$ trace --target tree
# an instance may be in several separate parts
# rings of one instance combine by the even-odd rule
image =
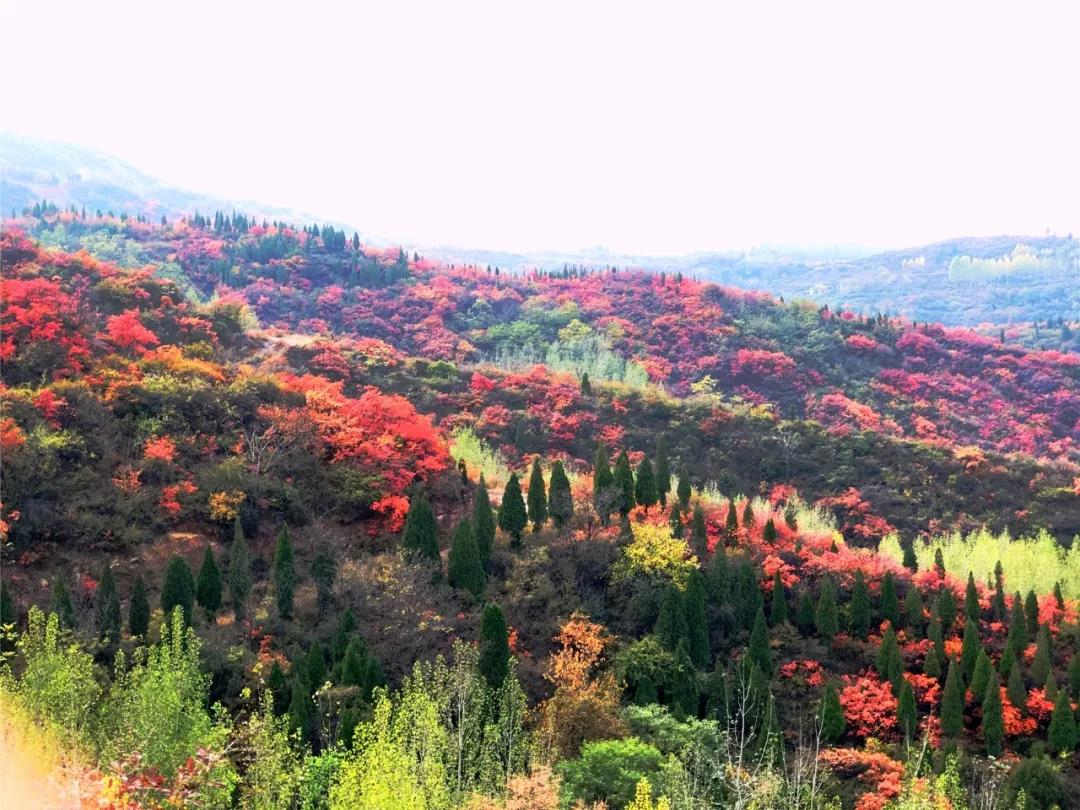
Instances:
[[[114,644],[120,640],[121,628],[121,614],[120,601],[111,567],[107,562],[95,593],[95,627],[97,631],[99,640]]]
[[[977,628],[974,622],[968,618],[965,624],[962,643],[961,658],[961,671],[965,682],[970,682],[973,674],[975,665],[981,646]]]
[[[1001,755],[1004,735],[1003,707],[1001,699],[1000,688],[996,675],[994,675],[988,679],[982,703],[982,731],[988,755],[997,757]]]
[[[0,580],[0,625],[13,625],[16,621],[16,612],[12,596],[6,582]]]
[[[699,569],[695,568],[690,572],[682,602],[686,614],[687,632],[686,640],[690,659],[696,667],[702,668],[709,662],[709,636],[706,615],[704,579]]]
[[[682,596],[678,588],[670,584],[665,591],[655,626],[655,632],[665,646],[670,650],[674,651],[680,641],[686,638],[689,632]]]
[[[171,615],[175,607],[181,607],[185,624],[190,626],[195,587],[194,577],[186,561],[178,555],[174,555],[168,565],[161,595],[161,607],[166,617]]]
[[[129,606],[128,622],[130,635],[137,638],[145,638],[149,628],[150,608],[145,589],[145,585],[141,574],[136,573],[134,581]]]
[[[771,676],[773,669],[773,663],[768,631],[763,611],[758,610],[750,636],[747,652],[750,662],[757,666],[767,677]]]
[[[499,606],[493,603],[486,606],[483,613],[480,634],[479,670],[490,688],[495,689],[499,688],[505,679],[509,666],[510,652],[507,627],[503,613]]]
[[[498,527],[511,536],[513,545],[520,545],[521,539],[521,534],[527,523],[525,504],[521,492],[519,480],[516,474],[511,474],[505,488],[498,512]]]
[[[755,524],[755,517],[750,497],[747,497],[742,516],[742,521],[744,528],[748,529]]]
[[[613,486],[617,493],[617,509],[623,515],[627,515],[636,504],[634,489],[635,485],[633,474],[627,454],[625,449],[617,458],[613,473]]]
[[[697,504],[693,511],[691,523],[690,545],[693,551],[698,555],[700,559],[704,560],[708,551],[708,542],[707,529],[704,512],[700,504]]]
[[[549,500],[548,506],[551,516],[557,527],[562,528],[566,526],[573,516],[574,506],[570,484],[562,462],[557,460],[553,463],[550,477]]]
[[[739,524],[734,500],[733,498],[728,500],[728,507],[726,512],[725,527],[725,531],[729,538],[735,538],[738,532]]]
[[[576,802],[583,806],[602,801],[625,810],[639,810],[643,806],[635,799],[640,784],[649,785],[651,781],[660,781],[665,758],[657,748],[636,738],[622,740],[607,740],[588,742],[582,746],[580,756],[560,763],[559,768],[563,776],[563,790],[569,806]],[[650,801],[644,807],[652,810],[650,789]]]
[[[1009,700],[1014,706],[1019,707],[1025,706],[1028,698],[1028,694],[1021,675],[1019,663],[1014,661],[1009,668],[1006,680],[1006,693]]]
[[[465,590],[479,597],[483,590],[485,577],[472,527],[468,519],[462,519],[455,530],[448,561],[448,581],[451,586]]]
[[[217,611],[221,608],[222,596],[222,584],[220,572],[216,563],[211,547],[207,544],[197,581],[196,590],[196,600],[206,613],[208,620],[212,620]]]
[[[963,728],[964,689],[962,685],[962,678],[959,668],[955,659],[950,659],[947,677],[941,703],[940,716],[941,733],[946,737],[956,739],[961,735]]]
[[[685,511],[689,504],[692,493],[692,488],[689,478],[685,472],[679,474],[676,492],[680,507]]]
[[[1007,619],[1007,609],[1003,585],[1003,569],[1000,560],[996,562],[994,571],[995,587],[994,594],[991,600],[991,607],[994,621],[1003,622]]]
[[[767,543],[774,543],[776,540],[778,535],[773,518],[771,517],[767,519],[767,520],[763,529],[763,540]]]
[[[890,624],[884,633],[881,644],[875,658],[875,666],[881,676],[892,684],[895,692],[900,688],[900,681],[902,680],[903,666],[895,633]]]
[[[337,573],[337,563],[334,557],[326,547],[320,547],[313,557],[311,564],[311,575],[316,587],[317,603],[319,614],[323,615],[329,610],[333,597],[333,591]]]
[[[869,592],[862,569],[856,569],[849,608],[851,632],[860,639],[867,639],[870,623],[870,607]]]
[[[965,591],[965,613],[968,618],[977,625],[981,617],[981,612],[978,595],[973,574],[970,570]]]
[[[989,657],[984,649],[980,648],[969,687],[974,699],[978,699],[978,697],[985,694],[987,683],[991,680],[997,681],[996,675]]]
[[[1062,689],[1058,693],[1051,716],[1048,732],[1048,743],[1051,749],[1058,753],[1070,753],[1076,749],[1078,742],[1078,730],[1075,717],[1066,690]]]
[[[229,567],[227,576],[230,599],[237,621],[241,621],[245,618],[246,604],[251,588],[250,555],[239,517],[237,517],[234,526],[234,537],[230,550]]]
[[[941,675],[941,663],[936,651],[935,646],[931,645],[924,660],[923,667],[923,673],[931,678],[939,679]]]
[[[1027,630],[1027,639],[1035,639],[1039,626],[1039,611],[1037,598],[1033,590],[1029,590],[1024,602],[1024,613]]]
[[[1080,651],[1073,654],[1068,667],[1068,680],[1069,690],[1073,699],[1080,702]]]
[[[491,506],[489,495],[483,472],[481,472],[476,487],[473,500],[472,519],[473,531],[482,565],[486,565],[492,554],[496,532],[495,514]]]
[[[1052,661],[1052,645],[1049,627],[1045,624],[1040,626],[1036,636],[1036,649],[1031,668],[1031,676],[1036,686],[1044,686],[1051,671]]]
[[[314,730],[314,715],[312,699],[312,688],[307,681],[304,662],[297,660],[292,667],[292,683],[291,698],[288,710],[288,718],[290,730],[299,734],[300,739],[304,741],[310,741]]]
[[[910,745],[918,729],[918,713],[913,688],[908,680],[902,679],[898,704],[897,717],[900,728],[908,745]]]
[[[891,571],[885,573],[882,580],[880,598],[880,614],[882,619],[888,621],[895,627],[900,626],[900,614],[894,576]]]
[[[815,624],[817,631],[825,641],[831,643],[838,631],[836,595],[835,586],[831,579],[826,577],[822,582],[821,591],[815,612]]]
[[[957,609],[955,596],[951,587],[944,587],[939,592],[936,603],[937,611],[939,617],[943,628],[951,629],[957,617]]]
[[[273,572],[276,604],[279,617],[287,619],[292,617],[294,602],[294,593],[296,580],[293,549],[287,528],[284,524],[278,536],[273,567]]]
[[[648,458],[646,456],[639,465],[634,493],[636,502],[647,510],[659,501],[659,496],[654,471]]]
[[[786,593],[784,587],[780,570],[778,567],[774,574],[772,586],[770,617],[770,622],[771,626],[776,627],[787,621],[788,614]]]
[[[1014,654],[1025,647],[1031,639],[1028,634],[1026,618],[1022,600],[1018,591],[1013,598],[1010,613],[1007,642],[1013,649]]]
[[[655,480],[656,490],[661,506],[666,507],[667,497],[671,490],[671,473],[666,436],[662,433],[657,440],[655,455],[656,459],[655,472]]]
[[[683,539],[684,531],[682,511],[677,499],[672,505],[669,511],[669,517],[668,522],[672,537],[676,539]],[[700,559],[704,559],[704,555],[691,543],[691,547]]]
[[[581,377],[580,382],[580,390],[582,395],[586,397],[592,397],[593,392],[588,373],[584,372]]]
[[[52,586],[51,611],[58,615],[60,625],[67,629],[74,629],[76,625],[76,618],[73,601],[62,577],[58,575],[54,578]]]
[[[324,649],[320,643],[315,642],[310,645],[304,664],[307,682],[313,691],[323,686],[327,678],[327,669]]]
[[[533,532],[538,532],[547,519],[547,500],[543,475],[538,457],[533,463],[529,480],[528,499],[528,519],[532,522]]]
[[[918,565],[917,558],[914,546],[914,541],[903,544],[902,553],[902,565],[913,573],[918,572]]]
[[[801,631],[805,634],[809,634],[813,631],[815,624],[815,607],[812,595],[808,589],[804,589],[800,593],[796,609],[796,624]]]
[[[914,637],[921,637],[923,633],[924,613],[923,601],[918,588],[913,585],[908,590],[905,596],[904,603],[905,620],[908,627]]]
[[[826,684],[819,711],[819,719],[822,741],[829,744],[837,742],[847,730],[847,722],[834,684],[830,681]]]
[[[601,519],[606,523],[611,511],[614,501],[610,494],[614,487],[614,478],[611,470],[606,452],[603,445],[598,445],[594,459],[593,474],[593,504]]]
[[[434,512],[425,492],[420,492],[411,498],[402,534],[402,547],[407,555],[415,559],[439,560],[440,556],[439,551],[438,528]]]

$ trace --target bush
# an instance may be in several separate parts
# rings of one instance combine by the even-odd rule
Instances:
[[[587,803],[605,801],[611,807],[625,807],[634,797],[636,786],[640,779],[646,778],[655,784],[660,776],[664,758],[659,749],[636,738],[621,740],[610,740],[585,743],[578,758],[560,763],[559,770],[564,780],[563,787],[564,797],[569,805],[578,800]]]

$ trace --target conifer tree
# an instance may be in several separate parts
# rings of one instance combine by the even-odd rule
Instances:
[[[1036,649],[1031,668],[1031,677],[1037,686],[1044,686],[1051,671],[1052,661],[1052,645],[1049,627],[1045,624],[1040,626],[1036,636]]]
[[[718,661],[714,668],[704,680],[703,689],[706,699],[706,708],[705,712],[706,718],[717,721],[721,728],[726,728],[728,720],[728,708],[726,674],[722,665]]]
[[[0,581],[0,625],[11,625],[16,623],[16,613],[13,599],[5,581]]]
[[[921,637],[923,633],[924,613],[924,608],[922,599],[918,588],[912,585],[906,593],[904,602],[906,626],[915,638]]]
[[[689,631],[682,595],[674,585],[669,585],[666,589],[662,600],[656,623],[655,632],[663,644],[670,650],[674,651],[680,640],[687,638]]]
[[[708,542],[706,522],[704,512],[700,504],[694,507],[691,523],[690,545],[693,550],[699,557],[699,559],[704,560],[708,552]]]
[[[1011,608],[1007,639],[1007,644],[1013,647],[1014,654],[1025,647],[1031,639],[1028,633],[1028,627],[1022,600],[1018,592],[1014,594]]]
[[[349,640],[345,651],[341,666],[340,680],[342,685],[347,686],[362,687],[365,681],[367,650],[360,640],[355,637]]]
[[[940,546],[935,549],[934,560],[934,567],[935,571],[939,577],[943,578],[946,574],[942,548]]]
[[[962,683],[962,676],[955,659],[950,659],[940,710],[940,724],[941,732],[945,737],[956,739],[962,734],[963,726],[964,689]]]
[[[978,696],[985,694],[987,683],[993,678],[996,684],[996,674],[993,669],[993,665],[984,648],[980,648],[971,679],[969,688],[973,696],[978,700]]]
[[[931,644],[924,660],[923,667],[923,673],[928,676],[939,680],[941,673],[941,665],[935,647]]]
[[[977,628],[974,622],[968,619],[965,624],[962,640],[961,661],[961,670],[965,683],[970,683],[976,662],[981,646]]]
[[[312,691],[317,690],[323,686],[327,679],[327,670],[324,650],[320,643],[315,642],[310,645],[305,662],[307,681]]]
[[[978,594],[974,580],[973,573],[969,571],[965,592],[965,613],[968,619],[977,624],[980,620],[981,616]]]
[[[687,639],[680,640],[673,654],[674,666],[665,694],[676,718],[681,720],[689,716],[697,716],[700,693],[699,677],[688,652]]]
[[[538,532],[547,520],[547,499],[542,469],[538,457],[533,462],[529,479],[528,498],[528,518],[532,525],[533,532]]]
[[[434,512],[425,493],[421,492],[411,497],[402,535],[402,547],[408,555],[414,558],[439,559],[438,528]]]
[[[729,538],[733,538],[737,535],[739,527],[737,513],[733,497],[728,502],[728,508],[726,513],[725,530]]]
[[[939,662],[944,661],[945,655],[942,626],[935,607],[931,614],[930,621],[927,628],[927,638],[933,642],[933,646],[936,652]]]
[[[521,542],[521,535],[527,523],[524,499],[523,499],[517,474],[512,473],[505,487],[502,500],[498,512],[498,527],[510,536],[512,545],[519,546]]]
[[[847,722],[834,684],[830,681],[826,684],[819,711],[819,719],[822,741],[829,744],[837,742],[846,731]]]
[[[882,678],[888,680],[894,686],[894,691],[899,688],[902,677],[903,667],[896,636],[890,624],[883,634],[882,641],[875,658],[875,666]]]
[[[311,575],[316,586],[317,606],[320,615],[324,615],[329,610],[333,597],[333,589],[337,574],[337,563],[333,556],[327,548],[321,546],[313,558],[311,564]]]
[[[755,522],[755,517],[750,497],[747,497],[742,516],[742,525],[748,530]]]
[[[1014,706],[1019,708],[1025,706],[1028,698],[1028,694],[1021,675],[1019,663],[1014,661],[1009,668],[1008,675],[1006,682],[1006,693],[1009,700]]]
[[[1035,638],[1039,627],[1039,611],[1037,598],[1033,590],[1029,590],[1024,602],[1024,613],[1027,629],[1027,638],[1030,640]]]
[[[797,602],[796,617],[796,624],[804,634],[809,634],[814,630],[815,624],[815,608],[813,599],[809,590],[805,589],[801,591]]]
[[[137,573],[134,580],[129,607],[128,622],[130,635],[137,638],[145,638],[149,628],[150,608],[142,575]]]
[[[696,667],[703,668],[709,662],[709,638],[706,614],[704,578],[699,570],[695,568],[690,573],[682,600],[687,624],[687,646],[690,659]]]
[[[957,615],[957,609],[955,596],[951,587],[944,587],[939,592],[936,602],[937,611],[941,622],[943,631],[951,629],[955,623]]]
[[[880,613],[882,620],[888,620],[894,627],[899,626],[900,620],[898,599],[896,591],[895,580],[891,571],[885,573],[882,581],[880,599]]]
[[[76,625],[76,617],[73,602],[62,576],[57,575],[54,579],[52,586],[51,611],[57,614],[61,626],[67,629],[74,629]]]
[[[250,554],[242,527],[238,516],[234,524],[234,539],[231,545],[228,574],[228,584],[230,599],[237,621],[242,621],[246,614],[246,604],[251,588]]]
[[[1073,654],[1068,667],[1068,678],[1069,690],[1073,699],[1080,703],[1080,651]]]
[[[767,519],[767,520],[763,529],[763,540],[768,543],[772,543],[776,541],[777,537],[777,532],[773,518],[771,517]]]
[[[482,593],[485,579],[484,573],[471,524],[468,519],[462,519],[455,530],[448,561],[448,582],[453,587],[465,590],[477,597]]]
[[[95,593],[95,626],[100,640],[114,644],[120,640],[121,630],[121,612],[120,601],[111,567],[107,562]]]
[[[835,586],[830,578],[826,577],[822,582],[821,591],[815,612],[815,625],[818,633],[826,642],[831,643],[838,632],[836,595]]]
[[[1048,701],[1052,702],[1056,700],[1058,692],[1056,681],[1052,671],[1047,678],[1045,686],[1043,688],[1045,697]]]
[[[298,661],[293,664],[292,671],[292,685],[291,698],[288,710],[288,717],[290,730],[297,733],[302,741],[307,741],[311,739],[314,726],[314,715],[311,697],[312,690],[307,680],[304,666],[302,661]]]
[[[692,487],[688,476],[685,472],[681,472],[678,478],[676,493],[681,509],[685,511],[689,504],[692,493]]]
[[[995,588],[994,594],[991,600],[991,608],[994,620],[998,622],[1004,622],[1008,615],[1004,591],[1000,579]],[[1000,561],[997,566],[1000,568]]]
[[[996,757],[1002,755],[1002,743],[1004,736],[1003,708],[999,685],[995,674],[988,679],[982,702],[982,718],[981,722],[983,735],[988,755]]]
[[[613,473],[613,485],[617,494],[617,507],[620,514],[627,515],[636,504],[634,491],[635,485],[633,474],[627,454],[625,450],[617,458]]]
[[[758,667],[767,677],[772,675],[773,667],[773,662],[767,627],[763,611],[759,610],[754,622],[750,637],[747,653],[751,662]]]
[[[166,617],[170,616],[176,606],[180,606],[183,612],[185,624],[190,626],[195,587],[194,577],[186,561],[178,555],[174,555],[168,565],[161,595],[161,607]]]
[[[910,745],[918,729],[918,713],[913,688],[908,680],[902,679],[897,712],[899,727],[904,736],[906,744]]]
[[[671,490],[671,473],[666,436],[662,433],[657,440],[655,455],[656,459],[655,470],[655,486],[658,498],[662,507],[666,507],[668,495]]]
[[[502,610],[494,603],[486,606],[483,615],[480,636],[479,669],[490,688],[496,689],[502,686],[508,672],[510,653],[507,626]]]
[[[786,595],[779,567],[774,573],[771,596],[770,615],[770,622],[771,626],[776,627],[787,621],[788,615],[788,609]]]
[[[1059,690],[1051,716],[1048,732],[1048,744],[1055,753],[1071,753],[1076,749],[1078,742],[1078,730],[1076,720],[1066,690]]]
[[[562,462],[557,460],[552,466],[550,478],[549,504],[549,512],[557,527],[562,528],[568,524],[573,516],[574,507],[570,484]]]
[[[849,608],[851,631],[855,636],[861,639],[867,639],[870,623],[870,609],[869,592],[862,569],[856,569]]]
[[[615,504],[609,493],[614,489],[614,480],[607,455],[603,445],[598,445],[594,459],[593,474],[593,501],[594,507],[606,525],[611,509]]]
[[[674,539],[682,539],[684,534],[684,529],[682,519],[682,508],[677,500],[673,502],[669,514],[669,528]],[[695,547],[692,538],[691,543],[691,547],[702,559],[702,556]]]
[[[222,583],[220,573],[209,544],[207,544],[196,585],[196,600],[206,613],[208,620],[212,620],[214,616],[221,606],[222,596]]]
[[[273,574],[277,612],[280,618],[287,619],[292,618],[296,577],[292,544],[288,533],[287,526],[283,525],[278,537],[273,566]]]
[[[914,546],[914,541],[903,543],[902,554],[902,565],[914,574],[918,569],[918,564],[917,557]]]
[[[474,535],[482,564],[486,565],[491,556],[494,545],[496,530],[495,515],[491,505],[486,483],[483,472],[481,471],[474,495],[472,514],[472,522]]]
[[[636,502],[647,510],[659,501],[654,471],[648,458],[646,456],[639,466],[635,484],[634,495]]]

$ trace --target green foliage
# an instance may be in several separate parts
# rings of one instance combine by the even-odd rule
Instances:
[[[543,474],[538,457],[533,462],[530,475],[527,501],[528,507],[528,519],[532,524],[534,532],[539,531],[548,518],[547,503]]]
[[[134,580],[129,606],[128,626],[130,634],[136,638],[144,639],[149,629],[150,608],[142,576],[137,573]]]
[[[239,518],[237,518],[234,527],[234,539],[231,545],[227,578],[231,604],[234,610],[237,620],[243,620],[246,614],[246,604],[251,588],[250,556],[247,544]]]
[[[659,501],[659,496],[656,484],[655,475],[648,457],[642,459],[638,469],[634,490],[634,497],[637,503],[647,510]]]
[[[996,675],[992,673],[987,681],[982,702],[982,718],[981,722],[983,735],[988,755],[997,757],[1001,755],[1004,735],[1003,707],[1001,699],[1000,690]]]
[[[484,609],[480,631],[479,670],[490,688],[495,689],[502,685],[507,676],[510,658],[507,625],[501,608],[495,604],[488,604]]]
[[[698,569],[694,568],[688,576],[686,588],[682,601],[686,616],[687,632],[686,640],[690,658],[696,667],[701,668],[709,663],[709,637],[706,613],[705,585],[704,578]]]
[[[1031,677],[1037,686],[1044,686],[1051,673],[1052,661],[1052,644],[1049,626],[1041,625],[1036,635],[1036,649],[1031,668]]]
[[[691,522],[690,545],[694,552],[703,560],[708,550],[708,542],[707,529],[704,512],[700,504],[697,504],[693,510]]]
[[[883,621],[889,621],[894,628],[900,626],[900,614],[894,575],[890,571],[885,573],[881,585],[879,613]]]
[[[684,608],[682,594],[674,585],[670,585],[665,589],[654,631],[661,641],[669,650],[674,651],[680,642],[687,638],[689,631],[687,620],[687,612]]]
[[[657,440],[655,455],[656,462],[655,467],[655,481],[656,489],[661,505],[666,507],[667,497],[671,490],[671,471],[666,436],[661,433]]]
[[[411,497],[402,535],[402,549],[413,558],[439,559],[438,529],[434,512],[425,493],[421,492]]]
[[[960,669],[954,658],[950,660],[940,710],[940,723],[943,736],[954,739],[959,737],[963,729],[964,690]]]
[[[621,514],[627,515],[636,504],[635,495],[635,482],[629,459],[625,450],[618,457],[614,467],[612,485],[617,494],[616,507]]]
[[[552,465],[550,477],[549,508],[551,516],[557,527],[562,528],[566,526],[574,515],[574,505],[569,480],[561,461],[557,460]]]
[[[875,658],[875,666],[882,677],[890,682],[897,693],[901,685],[903,669],[903,665],[895,633],[890,624],[883,635],[882,641]]]
[[[1077,652],[1071,657],[1068,668],[1068,681],[1070,694],[1074,700],[1080,702],[1080,652]]]
[[[194,578],[190,568],[185,560],[177,554],[170,559],[167,569],[161,595],[161,607],[166,616],[172,615],[174,608],[179,606],[182,610],[185,625],[190,625],[195,588]]]
[[[617,505],[617,500],[614,494],[615,482],[606,451],[603,445],[598,445],[594,458],[593,475],[593,501],[594,507],[605,523],[613,508]]]
[[[455,530],[448,561],[448,581],[451,586],[465,590],[477,598],[482,593],[485,581],[485,577],[479,551],[469,519],[462,519]]]
[[[989,657],[984,649],[980,647],[969,686],[971,693],[977,697],[985,694],[987,685],[991,681],[997,684],[997,674]]]
[[[749,641],[747,652],[750,661],[762,671],[767,677],[772,675],[773,667],[773,661],[768,630],[763,611],[759,610],[754,622]]]
[[[95,593],[95,626],[100,640],[116,643],[120,640],[121,628],[121,612],[120,601],[111,567],[106,563]]]
[[[904,679],[900,688],[897,714],[899,726],[904,736],[906,742],[910,745],[918,730],[918,716],[916,702],[913,689],[910,683]]]
[[[521,534],[525,527],[527,521],[524,501],[522,497],[519,480],[516,474],[512,474],[507,482],[498,511],[498,527],[512,538],[512,543],[516,545],[521,543]]]
[[[832,682],[828,682],[825,687],[818,714],[822,740],[827,743],[834,743],[840,739],[846,731],[847,723],[835,686]]]
[[[472,522],[474,535],[482,564],[486,564],[490,558],[494,545],[496,530],[495,515],[491,505],[484,475],[481,471],[474,493],[472,513]]]
[[[931,645],[924,660],[923,667],[923,673],[928,676],[935,678],[940,678],[941,674],[941,663],[936,651],[935,647]]]
[[[51,611],[57,615],[61,626],[67,629],[74,629],[77,624],[74,606],[69,592],[62,576],[57,575],[52,582]]]
[[[1010,773],[1007,784],[1009,806],[1035,810],[1050,810],[1064,807],[1066,796],[1059,771],[1045,756],[1036,756],[1021,761]],[[1023,805],[1019,802],[1023,796]]]
[[[1020,670],[1020,666],[1018,662],[1013,662],[1009,669],[1006,684],[1006,693],[1009,700],[1014,706],[1021,707],[1025,706],[1028,696],[1026,688],[1024,684]]]
[[[815,612],[815,626],[818,633],[824,640],[831,643],[838,631],[837,607],[835,586],[831,579],[827,577],[821,583],[821,591]]]
[[[302,778],[301,763],[289,740],[287,720],[276,716],[273,710],[273,699],[269,693],[264,693],[259,703],[258,711],[253,712],[241,730],[240,737],[249,755],[247,768],[240,786],[240,806],[254,810],[275,810],[292,807]]]
[[[336,560],[327,548],[321,547],[315,554],[311,563],[311,575],[316,586],[317,604],[320,615],[325,614],[330,608],[333,597],[333,591],[338,569]]]
[[[966,617],[977,625],[981,617],[981,612],[978,595],[974,579],[973,574],[969,572],[965,590],[965,606],[964,608]]]
[[[1051,716],[1048,732],[1048,742],[1051,749],[1057,753],[1073,752],[1078,746],[1078,730],[1075,716],[1066,690],[1060,690],[1057,696]]]
[[[650,523],[635,523],[631,527],[631,537],[613,571],[613,580],[618,581],[638,576],[655,577],[683,587],[691,571],[697,569],[697,559],[691,555],[687,542],[673,537],[669,527]]]
[[[278,616],[284,619],[290,619],[293,613],[296,578],[293,550],[287,527],[283,525],[278,535],[273,565],[273,573],[275,600]]]
[[[965,624],[962,643],[961,658],[961,672],[966,683],[970,683],[979,653],[982,649],[977,627],[973,621],[968,619]]]
[[[301,741],[310,741],[313,735],[315,724],[314,707],[312,701],[313,686],[308,681],[305,663],[302,659],[293,663],[291,678],[291,696],[287,714],[290,731],[297,734]]]
[[[922,636],[924,623],[924,607],[922,598],[917,587],[910,587],[908,590],[904,600],[904,610],[906,625],[913,636],[917,638]]]
[[[212,618],[221,607],[222,599],[222,582],[220,572],[215,560],[211,547],[207,545],[197,581],[196,588],[196,601],[205,611],[208,617]]]
[[[775,627],[787,621],[788,614],[786,594],[781,576],[781,572],[777,568],[773,578],[771,597],[770,616],[770,622],[771,626]]]
[[[865,640],[868,634],[870,623],[870,603],[869,592],[862,569],[856,569],[849,608],[850,624],[852,635]]]
[[[684,510],[688,507],[692,492],[692,488],[689,477],[685,472],[679,474],[676,492],[680,507]]]
[[[587,803],[605,801],[614,807],[626,807],[634,798],[638,782],[643,779],[659,780],[665,758],[658,749],[635,738],[622,740],[609,740],[585,743],[577,759],[564,761],[558,765],[563,779],[564,801],[568,804],[578,801]]]

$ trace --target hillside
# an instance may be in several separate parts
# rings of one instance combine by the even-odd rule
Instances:
[[[122,801],[224,807],[274,795],[269,807],[599,807],[720,806],[883,808],[916,796],[958,807],[950,780],[990,790],[1039,808],[1080,802],[1075,703],[1080,700],[1080,355],[941,324],[856,313],[693,279],[689,273],[571,267],[548,271],[451,264],[370,245],[331,226],[298,227],[237,214],[123,216],[41,207],[6,224],[0,244],[0,440],[4,479],[3,611],[19,653],[2,677],[8,717],[66,730],[54,759],[99,769]],[[93,771],[78,789],[100,790]]]

